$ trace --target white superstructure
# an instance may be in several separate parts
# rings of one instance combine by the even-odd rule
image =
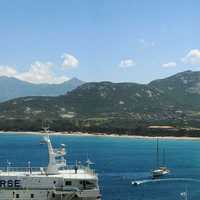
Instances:
[[[47,168],[32,168],[30,165],[26,168],[18,168],[10,167],[10,165],[4,169],[0,169],[0,200],[98,200],[102,199],[101,198],[100,192],[98,184],[98,179],[97,175],[90,167],[90,162],[85,166],[81,165],[77,163],[73,166],[69,166],[64,158],[65,153],[65,146],[66,145],[62,144],[60,149],[53,149],[48,133],[43,137],[48,146],[49,158],[49,162]]]

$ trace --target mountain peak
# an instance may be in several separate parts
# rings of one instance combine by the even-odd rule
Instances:
[[[65,82],[65,83],[74,85],[79,86],[85,83],[85,82],[75,77],[74,77],[69,80]]]
[[[76,77],[73,77],[69,80],[72,81],[82,81]]]
[[[0,76],[0,92],[1,90],[0,98],[0,102],[8,100],[15,98],[29,96],[54,96],[63,95],[72,90],[83,84],[84,82],[76,78],[73,78],[61,84],[35,84],[20,80],[14,77]]]

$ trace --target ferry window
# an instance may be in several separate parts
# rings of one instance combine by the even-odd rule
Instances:
[[[18,194],[16,194],[16,198],[20,198],[20,195]]]
[[[55,193],[52,193],[52,197],[55,198]]]
[[[70,181],[65,181],[65,185],[69,185],[67,186],[72,185],[72,182]]]
[[[92,185],[94,184],[88,181],[86,181],[86,184],[91,185]]]
[[[87,184],[88,181],[82,180],[81,179],[80,184],[84,185]]]
[[[53,184],[56,184],[56,181],[54,181]]]
[[[31,198],[34,198],[34,194],[31,194]]]

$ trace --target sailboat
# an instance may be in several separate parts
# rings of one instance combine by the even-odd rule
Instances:
[[[165,160],[165,150],[163,150],[163,164],[164,165],[160,166],[159,157],[159,141],[157,137],[157,151],[156,156],[157,168],[153,170],[152,171],[152,177],[155,178],[160,178],[162,176],[166,175],[170,173],[170,170],[166,167]]]

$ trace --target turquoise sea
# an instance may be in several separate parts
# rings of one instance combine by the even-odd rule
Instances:
[[[191,141],[193,140],[170,140],[164,139],[160,140],[160,149],[164,148],[166,152],[166,159],[168,167],[171,169],[171,174],[167,177],[171,181],[156,182],[152,183],[150,182],[136,187],[130,184],[132,180],[150,180],[150,172],[152,168],[154,168],[156,161],[156,140],[152,139],[141,139],[114,137],[82,136],[51,136],[53,145],[58,147],[60,143],[66,144],[68,153],[67,158],[68,163],[72,164],[77,160],[84,162],[88,156],[95,164],[95,168],[99,175],[99,179],[103,200],[180,200],[184,198],[179,195],[185,190],[186,186],[189,192],[190,199],[195,200],[200,200],[200,182],[194,181],[200,178],[200,140]],[[0,134],[0,166],[6,166],[7,161],[11,162],[13,166],[27,166],[28,161],[31,161],[31,166],[47,166],[47,149],[46,145],[39,145],[42,137],[38,135],[12,134],[8,134]],[[189,181],[186,179],[195,179]],[[173,180],[172,178],[177,178]]]

